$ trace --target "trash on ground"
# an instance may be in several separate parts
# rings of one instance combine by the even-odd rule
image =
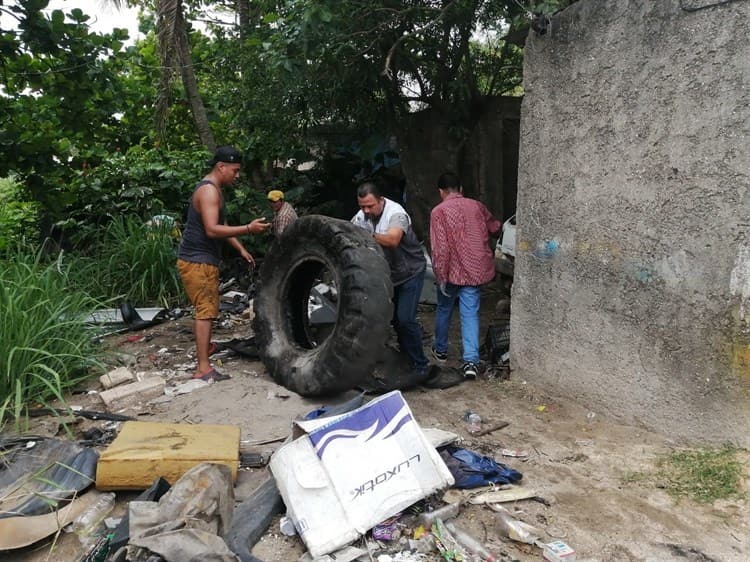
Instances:
[[[254,336],[247,338],[236,338],[226,341],[216,342],[219,350],[230,350],[242,356],[252,359],[259,359],[259,354]]]
[[[476,505],[511,502],[527,499],[532,499],[538,497],[538,492],[529,488],[515,486],[508,489],[489,491],[471,495],[468,500],[469,504]]]
[[[399,528],[398,521],[401,514],[400,513],[392,517],[391,517],[376,525],[371,530],[372,538],[379,541],[397,541],[401,536],[401,532]]]
[[[155,553],[168,562],[180,562],[188,560],[239,560],[237,556],[231,551],[222,537],[230,528],[234,506],[234,495],[231,469],[224,464],[200,463],[184,473],[166,493],[157,502],[143,501],[130,501],[129,507],[130,540],[127,548],[128,560],[146,560]]]
[[[113,410],[118,410],[137,405],[143,401],[161,396],[164,392],[166,385],[166,380],[158,376],[153,376],[131,383],[118,386],[101,392],[99,396],[108,409]]]
[[[198,389],[209,386],[210,383],[204,380],[196,378],[191,378],[191,379],[176,385],[173,387],[166,387],[164,390],[164,394],[168,396],[176,396],[190,393]]]
[[[257,468],[265,466],[268,462],[268,456],[260,453],[250,452],[240,452],[240,468]]]
[[[159,476],[173,483],[195,466],[203,462],[219,463],[230,467],[232,478],[236,479],[239,462],[239,452],[240,430],[239,426],[201,424],[197,425],[148,422],[125,422],[117,437],[107,449],[101,453],[96,474],[96,487],[103,490],[141,490],[147,488]]]
[[[440,450],[440,454],[454,478],[456,488],[473,488],[493,484],[510,484],[518,482],[523,478],[521,473],[500,463],[489,457],[483,456],[468,450],[448,445]]]
[[[126,367],[119,367],[99,377],[99,381],[105,389],[109,389],[124,383],[134,382],[136,379],[135,375]]]
[[[70,525],[70,531],[77,535],[81,544],[85,546],[87,550],[96,543],[98,538],[102,534],[99,530],[104,524],[104,520],[114,508],[116,499],[115,493],[102,493],[98,499],[77,517]]]
[[[57,416],[72,415],[92,420],[127,421],[133,420],[133,417],[120,414],[88,410],[84,410],[77,406],[70,405],[68,409],[58,408],[32,408],[27,411],[28,417],[33,418],[45,416]]]
[[[465,531],[455,526],[455,524],[451,522],[445,524],[447,528],[458,543],[469,553],[477,557],[483,562],[494,562],[496,559],[487,549],[482,543]]]
[[[11,517],[0,520],[0,551],[11,550],[31,545],[58,532],[60,528],[70,523],[98,499],[100,494],[94,489],[77,497],[59,510],[41,515]]]
[[[297,533],[293,520],[288,516],[283,516],[280,520],[279,525],[279,529],[281,533],[287,536],[295,536]]]
[[[287,509],[312,556],[322,556],[352,542],[378,523],[453,482],[450,472],[422,432],[400,392],[396,391],[384,395],[353,411],[335,417],[295,422],[293,429],[295,439],[280,448],[273,456],[269,465]]]
[[[441,520],[437,519],[433,524],[432,533],[438,551],[446,561],[463,561],[467,559],[467,554],[463,548]]]
[[[308,317],[311,325],[332,324],[336,322],[338,316],[337,293],[335,288],[323,283],[320,283],[311,288],[308,306]]]
[[[508,321],[498,324],[493,324],[488,327],[485,339],[485,345],[488,363],[495,365],[505,363],[503,356],[509,352],[510,342],[510,322]]]
[[[574,562],[576,559],[576,554],[574,549],[562,541],[555,541],[543,545],[543,550],[542,554],[544,559],[551,562]]]
[[[473,435],[477,437],[487,435],[496,431],[504,428],[508,426],[510,422],[503,421],[493,423],[481,429]]]
[[[438,519],[445,521],[458,516],[460,509],[460,503],[451,503],[432,511],[425,512],[419,515],[416,522],[427,530],[431,530],[433,523]]]
[[[239,556],[243,562],[250,562],[256,560],[251,554],[251,550],[270,526],[275,516],[284,510],[284,505],[274,479],[268,474],[267,478],[244,500],[234,509],[232,526],[224,537],[231,550]]]
[[[119,523],[111,534],[110,547],[113,553],[119,549],[124,547],[128,544],[130,532],[129,517],[129,512],[126,511],[125,515],[121,519]],[[160,477],[155,479],[151,486],[139,494],[134,501],[158,501],[171,487],[169,483],[164,479]]]
[[[527,460],[529,456],[529,452],[525,450],[520,450],[508,449],[506,448],[501,450],[501,455],[507,457],[517,458],[521,460]]]
[[[544,533],[539,529],[531,525],[517,519],[507,509],[492,503],[491,508],[497,512],[496,525],[495,529],[497,534],[511,539],[511,540],[528,544],[535,544],[542,539]]]
[[[424,434],[430,442],[436,449],[450,444],[454,442],[458,439],[458,435],[454,433],[436,428],[421,428]]]
[[[350,545],[327,555],[320,557],[313,558],[309,552],[304,553],[299,559],[299,562],[350,562],[361,559],[364,559],[368,554],[367,550]]]
[[[482,419],[480,415],[474,412],[470,411],[466,411],[463,418],[467,425],[467,431],[471,434],[476,434],[480,432],[482,428]]]
[[[71,442],[53,439],[43,439],[3,438],[0,442],[2,452],[3,469],[0,473],[0,520],[13,517],[42,515],[55,511],[93,484],[99,454],[96,450],[80,447]]]
[[[247,303],[249,299],[248,294],[238,291],[234,290],[230,290],[222,294],[221,299],[226,302],[240,303]]]

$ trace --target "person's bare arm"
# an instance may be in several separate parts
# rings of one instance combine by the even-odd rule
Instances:
[[[255,262],[253,257],[245,248],[239,240],[235,237],[231,237],[227,239],[228,244],[237,250],[241,257],[250,264],[254,266]]]
[[[265,218],[256,219],[249,224],[238,226],[231,226],[219,223],[220,196],[217,187],[207,184],[198,189],[194,198],[194,203],[196,210],[200,213],[206,234],[210,238],[227,238],[239,236],[245,234],[253,234],[265,232],[270,227],[270,223],[266,222]]]
[[[398,246],[405,232],[399,227],[393,227],[388,229],[386,233],[375,233],[374,238],[381,246],[385,247],[394,248]]]
[[[388,230],[384,233],[377,233],[374,235],[375,239],[381,246],[391,248],[397,247],[409,227],[409,219],[407,215],[403,213],[397,213],[392,216],[388,225]]]

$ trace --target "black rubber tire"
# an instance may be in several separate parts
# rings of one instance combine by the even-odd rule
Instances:
[[[380,248],[369,233],[346,221],[318,215],[309,215],[296,220],[273,244],[259,271],[258,291],[254,300],[255,317],[253,327],[260,357],[274,380],[287,388],[304,396],[330,395],[354,388],[370,376],[389,336],[392,316],[392,287],[389,267]],[[337,318],[330,336],[318,345],[312,341],[307,314],[309,292],[320,272],[326,268],[333,275],[338,294]]]

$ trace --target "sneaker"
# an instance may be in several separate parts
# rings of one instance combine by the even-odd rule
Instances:
[[[471,362],[465,362],[462,368],[464,378],[469,379],[476,379],[478,375],[478,368],[476,364]]]
[[[434,345],[432,348],[431,346],[431,352],[433,356],[438,362],[443,363],[447,361],[448,357],[448,356],[447,352],[441,352],[435,349]]]

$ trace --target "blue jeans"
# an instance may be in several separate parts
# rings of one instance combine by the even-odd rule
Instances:
[[[447,283],[446,288],[447,297],[438,289],[437,294],[437,305],[435,319],[435,332],[434,347],[437,352],[446,353],[448,349],[448,331],[455,302],[458,298],[461,323],[461,327],[463,354],[463,362],[479,363],[479,324],[480,288],[476,286],[460,286]]]
[[[424,353],[421,327],[416,318],[419,299],[422,291],[425,275],[424,271],[418,275],[394,288],[394,317],[393,322],[396,330],[401,351],[409,357],[413,368],[420,370],[426,369],[429,363]]]

